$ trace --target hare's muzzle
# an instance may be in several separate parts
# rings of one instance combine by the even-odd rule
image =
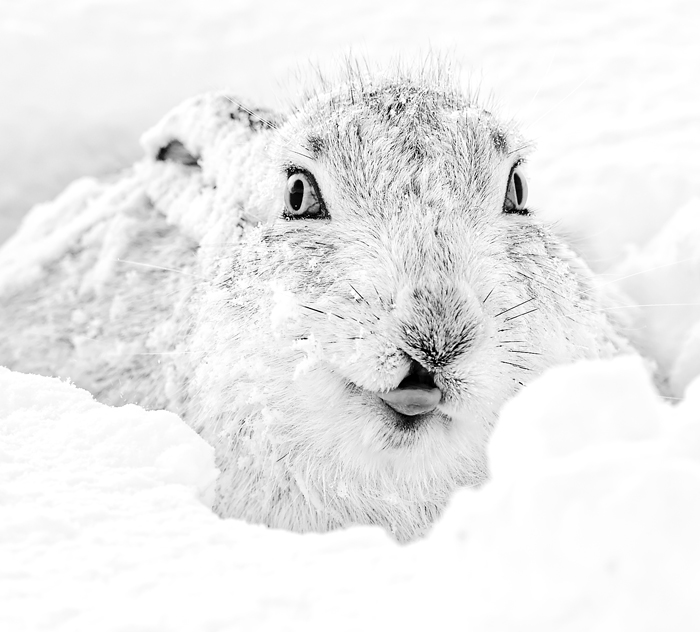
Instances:
[[[431,373],[414,361],[408,374],[402,381],[397,388],[385,393],[378,393],[379,397],[395,411],[408,416],[413,416],[429,412],[435,409],[440,402],[442,394],[435,384]]]

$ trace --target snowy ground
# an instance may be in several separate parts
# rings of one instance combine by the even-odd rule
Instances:
[[[427,541],[405,547],[396,546],[379,529],[359,528],[322,536],[301,536],[218,519],[208,509],[214,470],[210,449],[172,414],[99,406],[86,393],[52,379],[0,372],[0,630],[224,630],[465,628],[479,631],[700,630],[700,380],[700,218],[700,87],[700,4],[680,0],[621,2],[405,2],[352,4],[159,0],[0,1],[0,174],[0,240],[4,239],[30,204],[54,195],[76,176],[106,173],[139,157],[138,136],[176,102],[201,90],[229,87],[250,103],[281,104],[298,88],[289,72],[353,50],[379,61],[429,48],[452,51],[523,125],[540,146],[528,172],[534,204],[572,233],[597,270],[620,266],[600,279],[626,291],[635,303],[668,306],[640,308],[639,337],[670,377],[667,394],[685,401],[661,399],[637,363],[627,359],[559,368],[529,387],[505,409],[491,447],[493,481],[481,492],[462,491]]]
[[[322,535],[299,535],[217,518],[208,508],[215,474],[212,449],[174,415],[131,406],[115,409],[95,403],[87,393],[58,380],[0,370],[0,560],[0,630],[102,631],[317,630],[469,629],[482,631],[563,632],[584,630],[693,631],[700,629],[700,502],[700,380],[695,381],[684,402],[674,407],[657,396],[638,358],[561,367],[540,378],[506,406],[490,449],[493,478],[483,491],[461,491],[428,539],[402,548],[394,543],[378,528],[361,527]]]

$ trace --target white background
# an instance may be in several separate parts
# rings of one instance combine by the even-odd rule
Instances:
[[[619,258],[625,241],[643,243],[678,207],[700,191],[700,4],[692,0],[582,1],[538,0],[417,1],[293,2],[277,0],[61,0],[0,0],[0,240],[5,238],[31,204],[52,197],[77,176],[108,173],[139,158],[138,136],[181,99],[204,90],[228,88],[247,103],[283,107],[299,88],[312,63],[331,68],[350,50],[382,65],[398,55],[412,59],[432,50],[448,53],[462,65],[465,78],[495,96],[504,115],[518,119],[539,148],[530,165],[531,199],[542,214],[559,219],[562,230],[571,231],[595,268],[602,269]]]

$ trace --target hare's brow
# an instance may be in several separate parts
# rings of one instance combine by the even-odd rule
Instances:
[[[305,147],[311,155],[313,159],[318,159],[325,151],[325,143],[323,139],[319,136],[314,134],[310,134],[306,139]]]
[[[491,131],[491,137],[496,150],[504,155],[509,155],[509,146],[508,139],[505,133],[502,130],[496,129]]]

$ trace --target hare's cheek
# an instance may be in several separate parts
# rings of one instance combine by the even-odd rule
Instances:
[[[361,339],[357,340],[347,340],[344,345],[340,340],[337,344],[328,345],[334,350],[327,355],[329,365],[346,381],[366,390],[375,391],[384,391],[392,389],[400,381],[410,365],[410,359],[400,349],[388,343],[374,339]]]

